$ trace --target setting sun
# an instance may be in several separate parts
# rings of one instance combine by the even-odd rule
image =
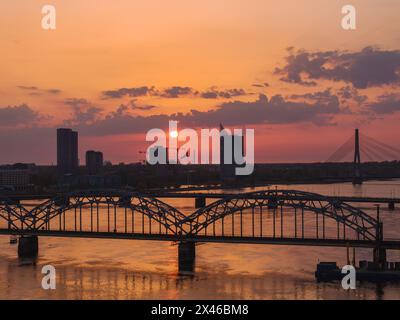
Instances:
[[[174,130],[175,131],[170,131],[170,137],[175,138],[179,137],[178,136],[178,131]]]

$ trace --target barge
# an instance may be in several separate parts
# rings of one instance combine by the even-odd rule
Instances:
[[[400,281],[400,262],[386,262],[381,269],[376,263],[368,261],[359,261],[359,267],[355,267],[356,271],[356,281],[383,282],[395,282]],[[322,262],[317,265],[317,269],[315,272],[315,277],[318,282],[328,282],[338,280],[342,280],[344,276],[346,276],[347,272],[342,273],[342,269],[338,267],[336,262]]]

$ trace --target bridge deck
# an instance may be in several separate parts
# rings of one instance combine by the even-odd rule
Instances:
[[[240,193],[225,193],[209,192],[205,193],[201,192],[181,192],[179,190],[171,192],[143,193],[145,195],[150,197],[159,198],[193,198],[204,197],[210,199],[220,199],[240,196]],[[363,197],[341,196],[325,196],[321,195],[320,199],[313,197],[314,200],[324,200],[329,199],[338,201],[342,202],[355,203],[393,203],[400,204],[400,198],[374,197]],[[29,200],[45,200],[54,198],[56,194],[28,195],[12,195],[6,195],[6,197],[12,200],[24,201]],[[307,197],[301,196],[295,197],[291,196],[285,197],[280,196],[279,198],[285,200],[291,199],[292,200],[298,200],[307,199]],[[268,198],[264,195],[256,195],[246,194],[246,198],[257,199],[265,199]],[[119,194],[114,195],[118,196]]]
[[[35,231],[24,231],[23,235],[31,235],[51,237],[64,237],[87,238],[110,239],[142,240],[159,241],[164,241],[177,242],[182,241],[208,243],[224,243],[247,244],[259,244],[282,245],[311,246],[340,247],[374,248],[378,244],[374,241],[366,240],[321,239],[311,238],[256,237],[246,236],[242,237],[234,236],[208,236],[200,235],[192,236],[188,235],[184,236],[171,235],[167,234],[152,234],[130,233],[99,232],[69,231],[54,231],[39,230]],[[381,242],[381,247],[387,249],[400,250],[400,240],[386,240]],[[21,231],[16,231],[5,229],[0,229],[0,235],[22,235]]]

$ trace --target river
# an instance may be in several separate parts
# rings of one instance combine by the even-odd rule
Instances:
[[[182,276],[177,273],[177,247],[174,243],[149,241],[54,238],[40,237],[39,257],[36,265],[20,265],[17,256],[17,246],[9,244],[9,236],[0,236],[0,299],[7,299],[400,299],[400,284],[391,284],[379,285],[371,283],[358,283],[356,290],[343,290],[340,283],[316,283],[314,273],[318,261],[336,261],[341,266],[346,264],[346,248],[331,248],[235,244],[199,244],[196,249],[196,273],[192,276]],[[369,181],[360,186],[354,186],[350,183],[291,185],[278,185],[278,189],[294,189],[328,195],[355,196],[400,197],[400,180],[391,181]],[[390,212],[386,205],[382,205],[381,215],[384,225],[385,238],[400,238],[400,208]],[[56,268],[57,282],[55,290],[44,290],[41,286],[41,266],[51,264]],[[162,199],[185,213],[194,212],[194,199]],[[357,260],[371,260],[372,249],[358,249],[356,253]],[[375,207],[371,204],[357,204],[365,211],[375,216]],[[388,261],[400,261],[400,252],[388,252]],[[235,190],[239,192],[260,190],[265,188]]]

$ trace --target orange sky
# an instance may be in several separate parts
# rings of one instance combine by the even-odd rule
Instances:
[[[123,104],[129,103],[133,98],[104,99],[102,91],[154,85],[159,91],[174,86],[190,87],[203,93],[213,87],[220,91],[239,88],[246,90],[246,94],[233,98],[204,99],[196,95],[173,98],[149,95],[137,97],[134,103],[139,106],[155,106],[145,110],[138,108],[131,110],[131,115],[149,115],[211,110],[231,100],[256,101],[261,92],[269,97],[279,94],[284,96],[322,91],[332,87],[333,93],[349,83],[320,80],[317,86],[307,87],[282,81],[274,72],[275,68],[285,66],[286,47],[311,51],[335,50],[357,52],[368,46],[377,46],[383,50],[398,50],[400,25],[400,1],[350,0],[357,9],[357,31],[344,31],[341,27],[341,7],[350,1],[290,0],[270,1],[266,0],[194,1],[175,0],[59,1],[14,0],[0,2],[0,39],[0,108],[25,104],[41,116],[35,123],[22,123],[17,126],[25,129],[33,126],[50,128],[60,125],[73,114],[72,106],[65,103],[66,99],[85,99],[90,105],[102,109],[97,117],[103,118]],[[399,114],[395,112],[372,120],[360,114],[338,115],[335,126],[318,126],[312,123],[272,124],[256,125],[256,161],[299,161],[322,161],[352,134],[354,127],[359,126],[368,134],[382,140],[399,137],[398,126]],[[106,160],[130,162],[136,161],[141,157],[136,150],[145,148],[144,133],[121,134],[98,137],[81,134],[80,159],[88,147],[104,150]],[[45,4],[54,4],[57,10],[57,30],[47,32],[41,28],[41,7]],[[398,85],[361,88],[358,94],[368,96],[372,103],[379,95],[398,91]],[[54,136],[49,142],[50,150],[32,157],[38,164],[55,162]],[[0,162],[29,161],[29,157],[11,147],[8,153],[0,155]],[[12,132],[6,124],[0,130],[5,137]],[[268,83],[269,87],[256,87],[252,84]],[[302,146],[295,140],[302,134]],[[393,139],[393,144],[399,146],[399,139]],[[15,143],[25,143],[20,137]],[[359,107],[348,103],[353,110]],[[57,93],[47,92],[57,88]],[[333,145],[326,147],[326,140]]]

